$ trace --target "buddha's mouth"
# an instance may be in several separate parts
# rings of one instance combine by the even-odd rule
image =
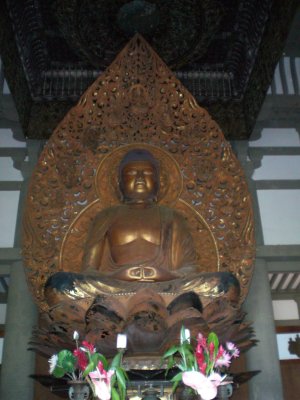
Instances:
[[[143,189],[146,185],[145,182],[141,181],[140,182],[136,182],[135,186],[138,187],[143,187]]]

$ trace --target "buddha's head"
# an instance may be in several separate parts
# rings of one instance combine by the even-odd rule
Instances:
[[[159,188],[159,167],[158,162],[150,152],[144,149],[134,149],[125,154],[125,155],[121,161],[119,169],[119,186],[125,203],[147,203],[156,201]]]

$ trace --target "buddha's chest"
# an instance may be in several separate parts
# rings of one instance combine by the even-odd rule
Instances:
[[[124,245],[136,241],[144,241],[158,245],[160,244],[161,226],[161,220],[159,210],[155,208],[151,209],[135,210],[130,210],[125,213],[120,213],[115,220],[108,232],[108,236],[110,243],[114,246]]]

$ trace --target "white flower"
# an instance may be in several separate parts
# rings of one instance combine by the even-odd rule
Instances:
[[[55,355],[52,355],[50,359],[48,361],[50,365],[49,369],[49,373],[52,374],[57,364],[58,359],[58,355],[57,354],[53,354]]]
[[[73,334],[73,340],[77,341],[79,339],[79,335],[78,331],[75,330]]]

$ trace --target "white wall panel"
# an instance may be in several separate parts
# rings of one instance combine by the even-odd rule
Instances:
[[[254,172],[252,178],[255,180],[300,180],[300,156],[264,156],[261,161],[261,167],[257,168]]]
[[[4,147],[13,148],[17,147],[18,148],[22,148],[26,147],[26,143],[24,142],[19,141],[13,138],[13,133],[11,129],[7,128],[0,128],[0,148],[6,148]]]
[[[293,320],[293,319],[297,320],[299,319],[299,315],[298,308],[296,301],[292,300],[273,300],[272,302],[274,315],[274,319],[277,320]]]
[[[289,342],[290,339],[295,340],[297,334],[289,333],[285,334],[277,334],[277,343],[278,347],[279,357],[280,360],[289,359],[298,359],[299,361],[299,357],[296,355],[294,355],[290,354],[288,350]]]
[[[10,157],[0,157],[0,181],[22,181],[23,179],[22,175],[20,171],[14,168],[13,161],[14,160]]]
[[[295,128],[264,128],[261,133],[261,137],[259,139],[248,142],[250,147],[300,147],[300,141],[299,134]]]
[[[14,243],[15,230],[19,199],[20,191],[0,191],[0,221],[1,225],[0,234],[0,247],[13,247]]]
[[[264,244],[269,245],[275,245],[280,244],[284,245],[293,244],[300,244],[300,190],[258,190],[257,193],[262,225],[264,241]]]

